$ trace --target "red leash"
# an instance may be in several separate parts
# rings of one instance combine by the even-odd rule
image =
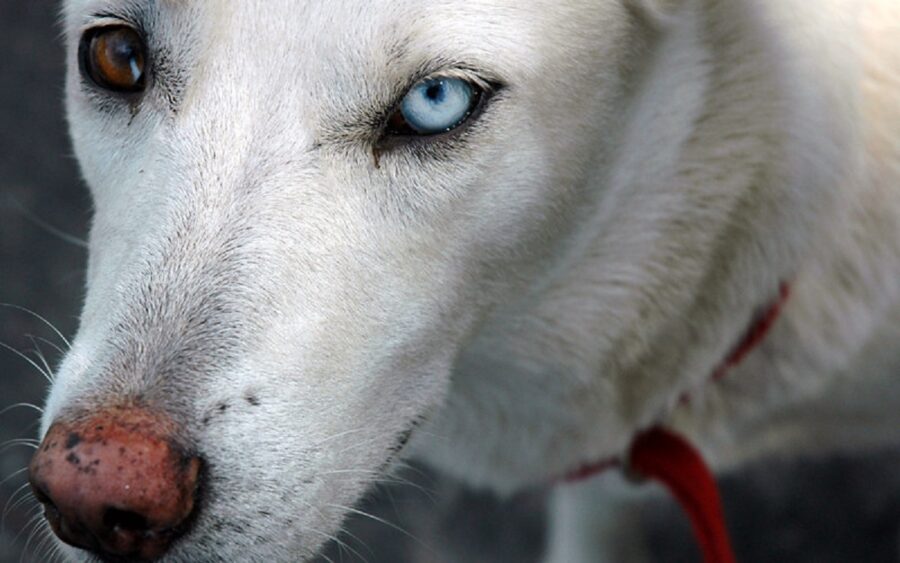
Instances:
[[[628,453],[627,469],[639,477],[658,481],[670,491],[688,515],[705,563],[736,563],[725,521],[716,480],[700,454],[687,440],[664,428],[657,426],[638,434],[633,441]],[[712,374],[713,381],[721,380],[729,370],[737,365],[755,348],[763,341],[779,316],[790,293],[790,284],[784,283],[780,285],[778,298],[753,320],[749,328],[731,352]],[[565,477],[565,481],[576,481],[587,478],[620,464],[619,460],[611,458],[583,466]],[[687,402],[686,395],[681,401]]]
[[[632,444],[629,454],[629,468],[641,477],[658,481],[666,487],[678,501],[690,519],[695,536],[706,563],[735,563],[736,559],[731,546],[715,478],[696,449],[680,436],[660,427],[655,427],[638,435]]]
[[[715,371],[712,376],[713,381],[721,380],[730,369],[740,364],[751,351],[761,344],[780,315],[785,304],[790,294],[790,286],[787,282],[779,285],[779,293],[777,299],[760,315],[756,318],[737,346],[731,352],[725,360]]]

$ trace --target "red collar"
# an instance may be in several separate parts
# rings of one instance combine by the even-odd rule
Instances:
[[[734,563],[735,559],[725,524],[719,493],[715,479],[699,452],[683,438],[659,425],[639,433],[634,439],[626,455],[628,472],[642,478],[655,480],[667,487],[688,515],[706,563]],[[790,294],[790,284],[781,283],[777,299],[752,320],[747,331],[721,364],[712,373],[712,381],[719,381],[763,341],[779,317]],[[581,480],[622,464],[620,458],[609,458],[583,466],[567,475],[563,480],[569,482]]]

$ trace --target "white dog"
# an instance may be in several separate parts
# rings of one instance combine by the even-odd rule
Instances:
[[[75,149],[95,202],[86,297],[80,329],[48,398],[31,480],[56,534],[82,549],[64,548],[71,560],[296,561],[313,557],[365,490],[401,456],[416,455],[469,482],[504,492],[553,480],[600,460],[621,457],[638,431],[661,424],[687,437],[718,470],[773,451],[799,453],[900,443],[900,98],[900,5],[894,0],[546,0],[362,1],[66,0],[64,20],[68,49],[67,103]],[[577,562],[601,557],[595,527],[608,526],[596,496],[561,487],[547,560]],[[710,378],[756,319],[789,284],[791,293],[766,337],[719,381]]]

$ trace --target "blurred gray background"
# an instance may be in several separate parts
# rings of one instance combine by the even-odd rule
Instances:
[[[63,54],[56,26],[58,3],[48,0],[0,0],[0,300],[40,314],[67,336],[74,334],[82,292],[85,252],[76,242],[86,236],[90,205],[68,145],[62,108]],[[900,562],[900,448],[855,459],[831,459],[801,462],[769,461],[723,479],[724,504],[741,561],[862,562]],[[371,563],[537,562],[544,543],[544,491],[529,491],[504,502],[433,474],[425,468],[414,467],[399,476],[415,485],[384,485],[360,506],[391,525],[360,517],[351,520],[350,533],[341,537],[352,550],[332,545],[326,554],[333,561],[367,561]],[[4,516],[0,529],[0,562],[41,561],[42,536],[32,534],[39,512],[28,495],[24,471],[33,447],[17,440],[35,438],[37,411],[27,406],[3,409],[19,403],[41,404],[47,384],[37,369],[6,347],[16,349],[41,366],[34,349],[40,348],[52,367],[57,361],[62,340],[36,316],[21,309],[4,306],[0,308],[0,502]],[[644,508],[642,516],[656,561],[698,561],[687,522],[672,502],[662,498]]]

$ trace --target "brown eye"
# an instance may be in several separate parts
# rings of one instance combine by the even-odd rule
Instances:
[[[140,34],[131,27],[120,25],[100,27],[89,30],[83,35],[79,49],[81,72],[99,87],[115,92],[124,93],[142,92],[145,88],[146,58],[146,46]]]

